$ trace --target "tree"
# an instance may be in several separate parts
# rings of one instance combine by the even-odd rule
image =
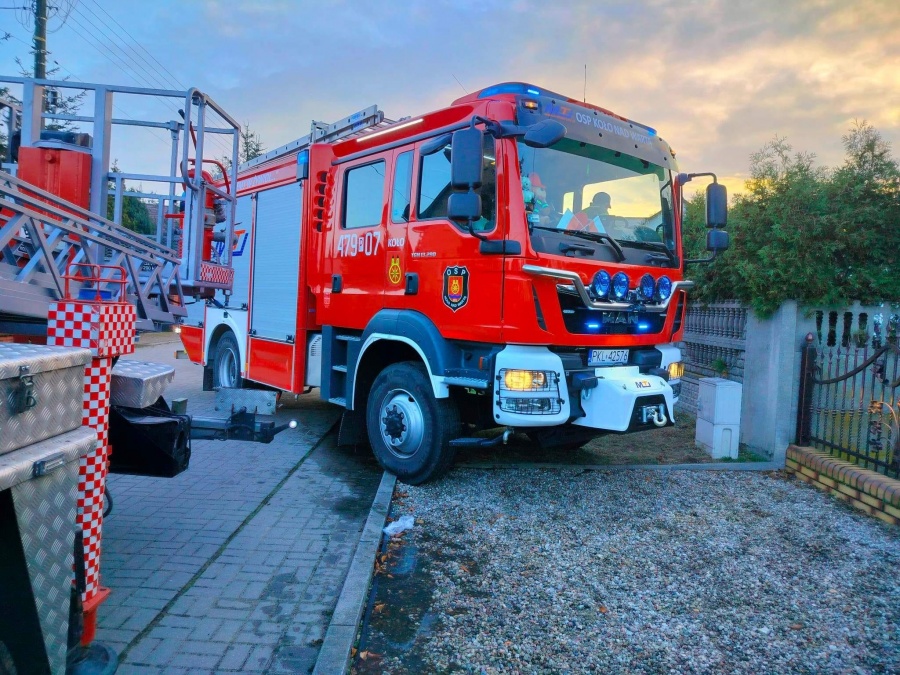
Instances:
[[[241,164],[256,158],[265,153],[265,148],[259,136],[256,132],[252,132],[248,121],[244,126],[240,133],[240,145],[239,160]]]
[[[266,149],[261,140],[258,133],[252,131],[248,121],[240,131],[238,161],[242,164],[253,159],[265,153]],[[230,172],[232,167],[232,161],[230,155],[224,155],[217,160],[225,167],[226,171]],[[217,166],[212,172],[213,177],[218,180],[222,177],[222,172]]]
[[[86,90],[73,95],[63,95],[58,88],[47,87],[44,93],[44,112],[53,114],[66,115],[77,115],[83,100],[87,94]],[[76,129],[76,123],[66,120],[51,120],[44,122],[44,129],[55,131],[70,131]],[[33,77],[33,70],[27,67],[17,56],[15,61],[19,68],[22,77]],[[47,70],[46,79],[53,79],[60,69],[59,65]],[[67,75],[63,80],[69,80]]]
[[[146,205],[138,196],[128,196],[124,179],[122,185],[123,192],[121,225],[139,234],[150,235],[156,235],[156,225],[151,219]],[[113,221],[115,201],[114,195],[110,194],[107,199],[107,218]],[[121,173],[116,159],[114,161],[109,173]],[[109,180],[109,191],[115,190],[115,181]]]
[[[7,136],[7,122],[10,108],[0,104],[0,162],[4,162],[8,161],[7,155],[9,138]],[[8,87],[0,87],[0,101],[7,101],[16,104],[20,103],[16,98],[10,95]]]
[[[896,273],[896,253],[900,244],[900,168],[890,154],[890,147],[873,128],[864,122],[856,124],[843,139],[846,152],[845,164],[837,169],[815,167],[812,154],[794,153],[784,138],[776,138],[751,157],[751,177],[746,184],[746,192],[734,198],[728,220],[733,246],[710,266],[691,270],[700,283],[700,299],[737,299],[750,304],[761,317],[773,313],[785,300],[794,299],[806,305],[837,305],[852,300],[875,302],[900,298],[900,279]],[[684,231],[687,254],[694,257],[702,253],[705,230],[703,223],[704,196],[698,195],[688,201]]]

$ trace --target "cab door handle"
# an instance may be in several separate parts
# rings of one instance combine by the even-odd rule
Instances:
[[[417,273],[405,273],[405,295],[414,295],[418,293],[418,281],[419,281]]]

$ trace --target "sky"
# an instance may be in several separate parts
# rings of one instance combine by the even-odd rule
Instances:
[[[900,3],[895,0],[577,0],[558,1],[518,0],[161,0],[57,0],[61,12],[50,21],[50,64],[59,63],[59,75],[82,81],[185,89],[192,85],[207,93],[241,123],[248,123],[269,150],[308,133],[311,119],[329,122],[376,103],[391,120],[443,107],[459,96],[502,81],[522,81],[601,106],[654,128],[673,146],[682,171],[716,171],[732,192],[741,188],[749,173],[750,155],[776,136],[786,137],[796,150],[815,154],[820,165],[836,166],[843,162],[842,137],[856,120],[871,122],[900,157]],[[0,10],[0,54],[0,74],[19,76],[15,56],[30,64],[31,21],[24,11]],[[124,171],[139,171],[137,164],[158,161],[153,145],[167,158],[165,137],[158,131],[140,138],[123,134],[112,151]],[[117,102],[115,114],[173,116],[173,107],[124,99]],[[30,4],[30,0],[0,0],[0,7]]]

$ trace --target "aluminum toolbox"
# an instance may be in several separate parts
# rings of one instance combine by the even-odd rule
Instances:
[[[0,343],[0,455],[80,427],[82,423],[82,407],[85,365],[91,361],[91,353],[88,349],[11,343]]]
[[[67,638],[73,573],[73,553],[76,528],[77,490],[80,458],[96,447],[96,432],[88,427],[80,427],[61,435],[0,455],[0,609],[0,650],[13,664],[0,659],[0,672],[12,665],[12,672],[33,672],[66,673]]]
[[[172,381],[174,377],[174,368],[163,364],[144,362],[127,359],[120,359],[112,370],[111,393],[111,405],[134,408],[145,408],[154,404],[164,392],[166,388]]]

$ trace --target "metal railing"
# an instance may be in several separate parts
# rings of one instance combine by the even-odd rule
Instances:
[[[182,91],[55,80],[0,76],[0,82],[21,87],[21,106],[16,115],[10,116],[10,124],[19,119],[17,131],[21,137],[21,147],[65,147],[40,138],[45,121],[90,125],[92,146],[80,149],[91,154],[90,211],[103,218],[107,213],[107,197],[112,194],[114,203],[113,220],[121,225],[124,198],[134,195],[124,189],[124,180],[138,181],[144,184],[162,184],[165,195],[143,192],[158,201],[163,212],[174,213],[184,207],[180,233],[175,231],[179,223],[158,215],[156,241],[179,250],[181,261],[179,276],[184,288],[191,294],[200,295],[217,289],[230,290],[231,276],[225,272],[231,263],[231,247],[225,246],[220,258],[215,258],[205,248],[204,234],[207,194],[224,203],[226,219],[219,227],[223,241],[233,241],[240,125],[210,97],[195,88]],[[168,156],[161,160],[169,165],[169,174],[109,172],[113,129],[117,127],[140,127],[165,131],[169,133]],[[126,97],[141,96],[172,104],[174,112],[179,105],[180,119],[158,120],[113,117],[114,103],[119,95]],[[215,180],[205,180],[202,174],[203,163],[212,161],[204,155],[210,136],[225,136],[231,164],[227,190],[220,187]],[[45,90],[86,92],[93,95],[93,115],[62,114],[45,111]],[[175,193],[184,189],[184,196]]]
[[[186,314],[181,283],[178,273],[180,260],[176,252],[150,239],[15,178],[0,171],[0,308],[0,315],[46,319],[49,303],[66,297],[66,270],[76,264],[119,266],[125,269],[127,281],[123,288],[120,278],[104,278],[103,287],[113,300],[131,302],[136,305],[139,329],[151,330],[155,323],[171,323]]]

